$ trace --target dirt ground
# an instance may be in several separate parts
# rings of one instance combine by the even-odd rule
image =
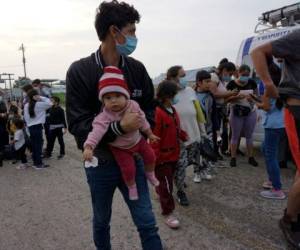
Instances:
[[[90,194],[81,162],[81,154],[76,148],[72,136],[66,136],[67,154],[63,160],[56,160],[56,156],[47,161],[51,165],[49,169],[38,171],[31,168],[23,171],[15,169],[15,165],[5,161],[4,167],[0,169],[0,250],[88,250],[95,249],[92,238]],[[176,213],[181,221],[181,228],[177,230],[170,230],[164,223],[156,196],[152,193],[152,199],[160,234],[166,248],[176,250],[199,249],[286,249],[286,245],[281,232],[278,227],[278,221],[286,204],[286,200],[280,201],[273,201],[260,198],[261,185],[266,176],[262,157],[258,156],[261,165],[256,168],[247,165],[247,159],[243,157],[238,159],[238,168],[231,168],[219,169],[218,174],[211,182],[205,181],[199,184],[193,183],[192,179],[193,175],[192,168],[188,168],[187,192],[191,205],[187,207],[176,206]],[[126,250],[141,249],[138,234],[133,224],[127,208],[118,190],[114,195],[113,214],[111,224],[111,239],[114,250]],[[283,188],[287,190],[292,182],[294,171],[291,167],[282,171]]]

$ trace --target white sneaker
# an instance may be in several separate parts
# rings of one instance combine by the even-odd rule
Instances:
[[[206,180],[211,180],[212,179],[212,175],[207,172],[207,170],[202,170],[200,174],[201,179]]]
[[[196,183],[200,183],[201,181],[201,177],[199,173],[196,173],[194,176],[193,181]]]
[[[172,215],[166,216],[165,221],[166,224],[172,229],[177,229],[180,225],[180,223],[178,219],[171,214]]]

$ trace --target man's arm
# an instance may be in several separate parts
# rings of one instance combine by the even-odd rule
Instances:
[[[252,59],[257,73],[265,86],[266,90],[266,95],[272,97],[276,97],[278,96],[278,92],[273,82],[268,69],[267,58],[271,56],[272,56],[272,45],[271,43],[267,43],[265,44],[260,46],[253,50],[251,54]]]

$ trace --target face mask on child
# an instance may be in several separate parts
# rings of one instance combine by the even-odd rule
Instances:
[[[239,81],[242,85],[246,85],[248,82],[250,77],[248,76],[241,76],[239,77]]]
[[[180,78],[179,81],[179,85],[183,88],[184,88],[188,85],[188,81],[183,78]]]
[[[171,101],[172,105],[176,105],[179,101],[178,97],[176,96],[175,95]]]
[[[222,79],[223,82],[230,82],[232,79],[232,77],[230,76],[223,76]]]

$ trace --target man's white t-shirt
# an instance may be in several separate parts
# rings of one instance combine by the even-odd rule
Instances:
[[[195,142],[199,142],[200,140],[200,132],[198,123],[197,118],[196,107],[195,109],[194,103],[197,99],[195,91],[190,87],[186,87],[186,88],[179,91],[176,96],[179,100],[177,104],[174,105],[175,108],[179,116],[180,120],[181,129],[183,129],[188,135],[189,139],[188,141],[184,143],[185,147]]]

